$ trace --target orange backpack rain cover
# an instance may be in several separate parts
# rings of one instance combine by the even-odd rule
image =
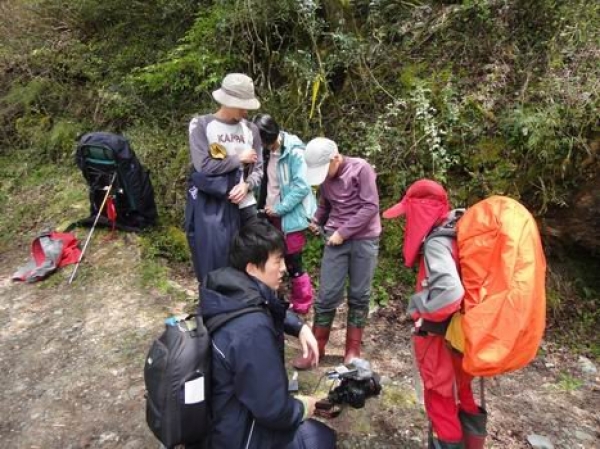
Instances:
[[[457,242],[462,281],[465,289],[462,324],[465,340],[465,349],[463,363],[464,370],[475,376],[491,376],[516,370],[526,365],[535,357],[544,332],[546,308],[545,285],[546,262],[539,233],[534,219],[525,207],[511,198],[493,195],[469,208],[457,224]]]

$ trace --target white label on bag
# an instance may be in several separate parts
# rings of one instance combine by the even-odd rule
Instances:
[[[205,397],[204,386],[204,377],[202,376],[193,380],[186,382],[184,388],[184,398],[185,404],[193,404],[198,403],[204,401]]]

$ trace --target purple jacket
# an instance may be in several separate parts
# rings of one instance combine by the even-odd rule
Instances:
[[[381,225],[379,213],[379,197],[376,182],[376,173],[368,162],[360,158],[344,157],[335,178],[327,178],[320,187],[320,201],[314,219],[319,225],[324,225],[325,229],[331,231],[338,231],[345,240],[377,239],[381,233]]]

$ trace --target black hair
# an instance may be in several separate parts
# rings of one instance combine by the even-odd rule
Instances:
[[[278,137],[280,132],[280,128],[278,124],[273,117],[267,114],[257,114],[251,121],[258,127],[263,147],[264,146],[271,145],[276,141]]]
[[[266,221],[258,220],[253,220],[239,230],[236,236],[233,238],[230,249],[229,261],[231,266],[241,271],[245,271],[247,263],[251,263],[262,269],[264,268],[268,259],[271,254],[279,254],[284,255],[285,251],[285,242],[283,234],[277,229]]]

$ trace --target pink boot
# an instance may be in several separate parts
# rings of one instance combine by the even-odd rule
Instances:
[[[307,314],[312,306],[313,300],[313,290],[309,275],[304,272],[301,276],[291,279],[291,291],[290,300],[293,311],[299,314]]]

